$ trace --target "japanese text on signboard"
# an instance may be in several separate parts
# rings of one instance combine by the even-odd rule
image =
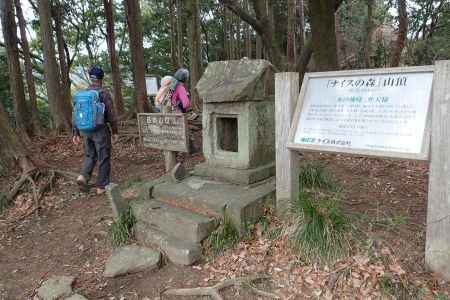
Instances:
[[[138,114],[139,124],[139,132],[144,146],[147,147],[165,150],[187,152],[187,129],[185,117],[180,114],[169,114],[156,113],[152,114]]]

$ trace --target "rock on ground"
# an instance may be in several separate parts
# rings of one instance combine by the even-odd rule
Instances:
[[[54,276],[49,279],[43,283],[37,292],[38,297],[43,300],[55,300],[62,297],[66,297],[72,295],[72,285],[75,279],[74,277],[66,276]]]
[[[147,248],[136,246],[124,246],[126,247],[119,248],[113,251],[111,257],[107,260],[104,273],[104,277],[114,277],[126,274],[139,272],[145,270],[158,269],[161,257],[160,252]]]

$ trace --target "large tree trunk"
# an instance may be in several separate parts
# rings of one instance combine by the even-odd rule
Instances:
[[[372,40],[373,20],[373,16],[374,0],[367,0],[367,10],[368,14],[367,21],[366,34],[364,50],[364,61],[366,69],[371,67],[371,48]]]
[[[107,33],[107,44],[111,67],[113,90],[113,98],[115,111],[117,116],[121,116],[125,114],[124,103],[122,93],[122,80],[121,78],[118,60],[116,53],[115,44],[114,22],[113,15],[113,0],[103,0],[105,15],[106,19]]]
[[[23,172],[27,172],[34,169],[34,165],[30,159],[28,158],[28,154],[25,145],[20,138],[9,125],[8,118],[4,110],[3,106],[0,101],[0,163],[3,165],[9,165],[14,162],[18,163]]]
[[[59,99],[66,118],[71,118],[72,113],[71,94],[70,69],[69,68],[67,60],[66,62],[65,43],[62,27],[63,29],[63,8],[59,1],[55,1],[54,10],[55,29],[57,44],[59,62],[61,89],[62,87],[61,94],[63,98]]]
[[[134,89],[134,95],[137,112],[141,113],[150,111],[149,103],[147,99],[147,95],[145,79],[145,68],[143,48],[142,26],[139,0],[124,0],[124,4],[125,8],[129,33],[131,57],[133,67]]]
[[[288,0],[288,17],[287,24],[288,22],[287,29],[287,51],[288,67],[288,71],[294,71],[296,66],[296,57],[295,53],[296,51],[295,40],[296,6],[297,8],[296,0]]]
[[[407,34],[407,27],[408,25],[406,5],[406,0],[398,0],[397,5],[398,5],[399,25],[398,32],[398,36],[395,44],[392,50],[391,67],[398,67],[400,63],[401,57],[402,52],[405,45]]]
[[[312,41],[313,54],[317,69],[317,71],[321,71],[336,70],[338,67],[337,53],[335,29],[335,5],[334,1],[326,0],[309,0],[309,5],[311,21]]]
[[[26,34],[26,24],[21,6],[20,0],[15,0],[16,11],[19,24],[20,31],[21,37],[21,42],[25,67],[26,80],[27,84],[31,110],[31,121],[33,129],[33,133],[39,135],[43,134],[43,130],[42,125],[39,118],[39,114],[37,104],[37,97],[34,79],[33,74],[33,68],[28,40]]]
[[[15,20],[13,2],[12,0],[2,0],[0,9],[3,34],[6,48],[11,92],[14,102],[16,127],[22,134],[27,135],[28,123],[28,115],[24,90],[24,87],[22,75],[20,67],[19,54],[17,35],[17,28]]]
[[[192,106],[195,111],[201,111],[201,105],[200,98],[196,89],[197,82],[199,81],[202,74],[201,49],[200,25],[199,6],[199,0],[190,0],[185,2],[186,8],[186,19],[190,21],[188,21],[188,34],[190,58],[190,75],[191,97]]]
[[[176,20],[177,24],[177,52],[178,68],[184,67],[182,66],[184,65],[183,48],[184,33],[183,26],[183,2],[180,0],[176,0],[176,5],[177,11],[176,9],[177,16]]]
[[[65,115],[64,108],[64,102],[62,101],[61,88],[59,77],[59,69],[56,60],[51,19],[51,8],[49,0],[39,0],[39,11],[40,29],[43,44],[44,62],[44,72],[50,111],[52,115],[54,123],[54,128],[58,131],[65,129],[69,132],[71,129],[71,117]]]

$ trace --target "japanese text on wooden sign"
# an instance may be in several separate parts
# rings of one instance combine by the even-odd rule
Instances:
[[[426,159],[428,154],[428,148],[426,132],[433,77],[433,72],[403,72],[379,74],[371,74],[366,71],[359,73],[355,71],[342,75],[335,71],[336,76],[311,76],[305,80],[306,86],[302,87],[301,97],[290,133],[290,147],[309,150],[343,152],[404,158]]]
[[[161,113],[142,113],[138,115],[139,134],[142,142],[145,147],[154,148],[164,150],[186,152],[188,151],[187,136],[187,122],[183,114]]]

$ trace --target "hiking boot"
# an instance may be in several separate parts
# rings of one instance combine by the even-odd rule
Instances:
[[[79,175],[76,180],[77,184],[81,187],[86,187],[87,183],[87,182],[86,178],[82,175]]]

